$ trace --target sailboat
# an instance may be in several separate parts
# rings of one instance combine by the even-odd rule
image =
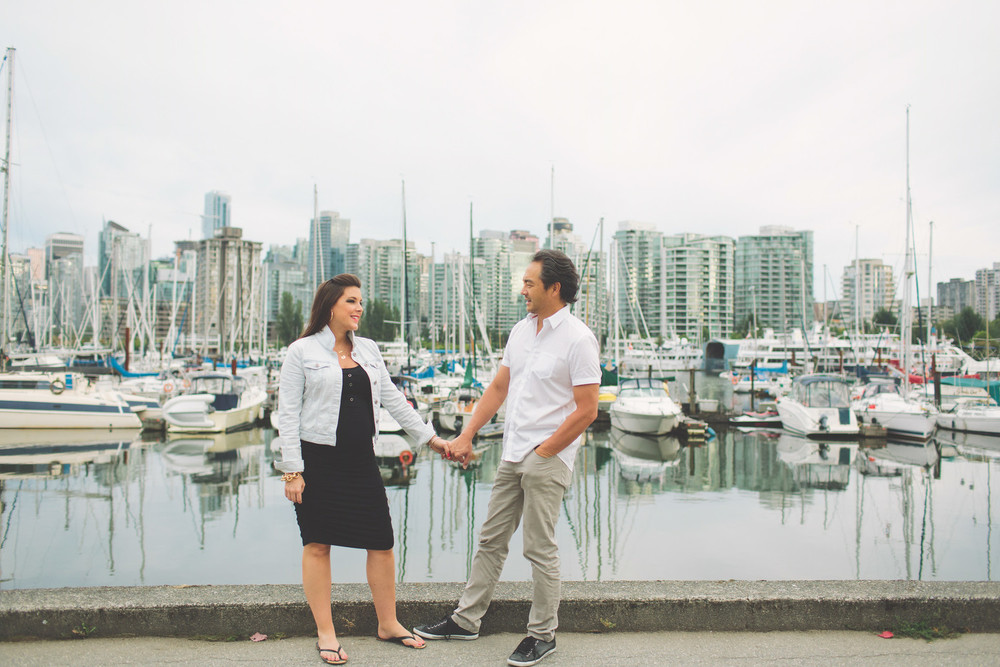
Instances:
[[[901,310],[901,332],[900,336],[902,375],[900,386],[894,384],[880,384],[867,387],[861,399],[852,405],[860,422],[864,424],[877,424],[885,427],[889,436],[926,440],[932,436],[937,424],[937,410],[930,403],[909,400],[909,381],[912,364],[911,338],[912,334],[912,313],[910,297],[910,283],[915,273],[911,231],[913,227],[909,177],[909,110],[907,106],[906,193],[906,241],[903,284],[903,296]]]

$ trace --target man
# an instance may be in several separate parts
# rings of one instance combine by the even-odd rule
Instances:
[[[436,623],[416,627],[413,632],[426,639],[477,639],[481,620],[489,605],[507,555],[511,537],[523,517],[523,553],[532,565],[534,589],[526,636],[507,661],[514,667],[532,666],[554,651],[560,593],[560,565],[555,530],[563,494],[570,484],[579,437],[597,416],[598,390],[601,377],[597,342],[592,332],[570,312],[569,304],[575,301],[580,279],[572,262],[564,253],[553,250],[537,251],[524,274],[522,291],[528,315],[511,330],[499,371],[482,396],[462,433],[449,444],[449,455],[466,465],[471,455],[473,436],[491,419],[507,398],[502,460],[498,468],[470,577],[455,612]]]

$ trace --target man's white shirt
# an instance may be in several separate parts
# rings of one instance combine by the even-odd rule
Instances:
[[[554,432],[576,408],[572,387],[600,383],[601,377],[598,343],[592,331],[571,313],[568,305],[544,320],[541,331],[537,332],[537,315],[530,314],[514,326],[508,340],[501,363],[510,369],[503,443],[503,461],[519,462]],[[557,454],[571,470],[580,444],[578,439]]]

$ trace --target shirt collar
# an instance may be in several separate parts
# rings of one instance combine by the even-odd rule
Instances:
[[[550,327],[554,329],[556,328],[569,317],[569,303],[551,315],[543,323],[543,327],[547,321]],[[530,320],[537,320],[538,315],[533,313],[528,315]]]

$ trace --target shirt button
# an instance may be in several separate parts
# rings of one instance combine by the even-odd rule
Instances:
[[[354,401],[354,397],[349,397],[349,401],[352,402]]]

